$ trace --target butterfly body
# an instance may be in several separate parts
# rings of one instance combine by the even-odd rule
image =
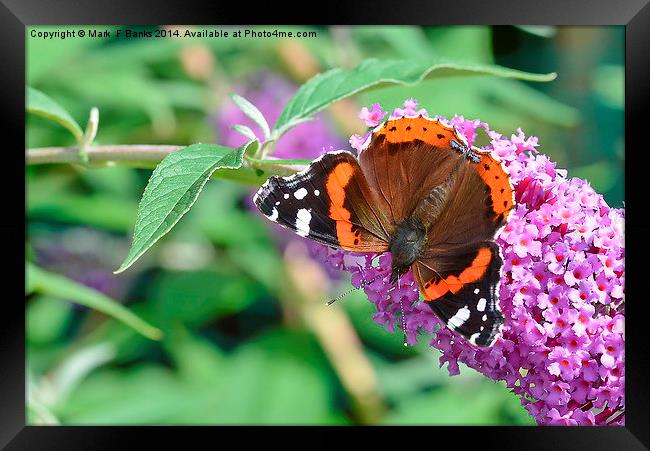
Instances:
[[[395,233],[390,242],[389,249],[392,255],[392,269],[390,281],[394,283],[399,276],[407,272],[415,261],[422,256],[426,247],[426,228],[417,218],[413,217],[406,219],[397,226]]]
[[[254,202],[265,216],[302,236],[331,247],[360,252],[391,252],[392,258],[391,283],[410,270],[427,305],[451,328],[477,346],[488,346],[493,343],[503,322],[498,305],[500,274],[502,259],[493,237],[504,224],[514,204],[513,191],[508,176],[498,160],[489,153],[470,146],[454,128],[432,119],[421,117],[391,119],[374,129],[358,156],[342,151],[328,153],[316,160],[304,171],[289,177],[271,177],[255,195]]]

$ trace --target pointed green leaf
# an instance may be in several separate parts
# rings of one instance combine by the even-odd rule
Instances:
[[[251,140],[256,140],[257,138],[254,132],[248,127],[244,125],[237,124],[230,127],[234,130]]]
[[[256,155],[257,152],[260,147],[260,142],[256,139],[258,138],[253,138],[252,140],[247,143],[243,145],[244,151],[244,155],[248,156],[252,156]]]
[[[162,332],[139,317],[115,300],[93,289],[62,276],[44,270],[28,262],[26,266],[26,278],[31,289],[54,298],[71,301],[104,313],[122,322],[144,336],[153,340],[161,340]]]
[[[235,169],[240,167],[245,146],[237,149],[211,144],[194,144],[170,154],[164,158],[152,173],[139,205],[131,248],[128,255],[119,269],[114,273],[119,273],[127,269],[155,243],[171,229],[193,205],[208,179],[219,168]]]
[[[270,135],[270,129],[268,124],[262,113],[250,102],[246,99],[236,94],[231,94],[232,99],[235,103],[245,115],[255,122],[262,130],[264,134],[264,138],[268,139]]]
[[[30,87],[26,87],[26,111],[46,118],[58,123],[70,131],[77,141],[81,142],[83,136],[83,132],[81,128],[78,124],[66,110],[53,100],[42,92]]]
[[[550,81],[556,78],[556,73],[535,74],[493,65],[453,62],[441,59],[435,61],[421,62],[410,60],[388,60],[368,59],[352,70],[336,68],[317,75],[304,84],[288,102],[274,127],[274,136],[278,137],[297,124],[333,103],[360,92],[393,84],[411,85],[430,78],[475,75],[488,75],[532,81]]]

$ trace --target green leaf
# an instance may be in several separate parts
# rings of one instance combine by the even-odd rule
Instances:
[[[77,141],[81,142],[83,136],[83,132],[81,128],[78,124],[66,110],[53,100],[42,92],[30,87],[26,87],[26,111],[46,118],[60,124],[71,132]]]
[[[132,244],[129,253],[119,269],[114,273],[120,273],[127,269],[157,241],[174,227],[174,226],[193,205],[207,181],[216,170],[222,168],[236,169],[241,166],[245,146],[236,149],[210,144],[194,144],[171,154],[164,158],[152,173],[139,205]]]
[[[233,93],[231,96],[233,100],[243,113],[257,124],[262,130],[264,134],[265,139],[268,139],[270,136],[270,129],[268,124],[262,113],[250,102],[246,99],[238,95]]]
[[[234,130],[251,140],[256,140],[257,138],[254,132],[248,127],[244,125],[237,124],[230,127]]]
[[[243,155],[248,156],[252,156],[256,155],[261,144],[260,143],[257,138],[254,137],[253,139],[243,145],[244,149],[244,151]]]
[[[113,299],[95,290],[64,277],[44,270],[28,262],[26,266],[26,277],[30,286],[33,290],[58,299],[69,300],[104,313],[125,324],[144,336],[153,340],[161,340],[162,332],[139,317]]]
[[[491,75],[500,77],[521,79],[531,81],[550,81],[556,78],[556,73],[535,74],[493,65],[453,62],[441,59],[434,62],[421,62],[410,60],[386,60],[368,59],[352,70],[336,68],[317,75],[304,84],[286,105],[274,128],[274,135],[279,136],[297,124],[333,103],[360,92],[393,84],[412,85],[429,78],[474,75]]]

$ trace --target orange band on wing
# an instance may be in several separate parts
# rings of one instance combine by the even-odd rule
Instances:
[[[425,283],[423,289],[426,301],[433,301],[439,298],[449,292],[456,294],[467,284],[475,282],[481,279],[485,273],[492,259],[492,253],[488,247],[484,247],[479,249],[478,253],[469,267],[464,270],[457,276],[452,275],[435,282],[430,281]]]
[[[481,154],[481,162],[476,165],[476,169],[483,180],[489,187],[491,191],[490,195],[493,204],[492,206],[497,218],[503,214],[503,218],[507,217],[508,213],[513,207],[513,191],[509,181],[509,175],[503,169],[500,162],[493,157],[489,153]]]
[[[381,129],[377,131],[377,136],[385,135],[386,141],[393,143],[401,143],[414,141],[416,139],[437,147],[448,148],[450,147],[449,143],[452,139],[461,142],[452,127],[448,127],[435,120],[429,120],[422,117],[409,118],[405,117],[387,121]]]
[[[360,243],[360,230],[350,222],[351,216],[351,212],[344,207],[344,203],[346,198],[345,189],[354,174],[354,168],[348,162],[343,162],[336,165],[328,177],[326,183],[327,192],[331,202],[329,213],[329,217],[336,221],[336,228],[337,238],[341,247],[345,249],[352,250]]]

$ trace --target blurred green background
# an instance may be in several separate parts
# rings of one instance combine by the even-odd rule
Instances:
[[[455,378],[437,366],[439,354],[425,343],[404,349],[401,334],[391,334],[372,321],[373,307],[359,291],[326,310],[323,301],[348,289],[349,279],[329,272],[309,255],[301,240],[285,235],[250,209],[251,186],[211,180],[188,215],[129,271],[119,275],[112,274],[127,253],[139,200],[151,171],[121,167],[90,169],[64,165],[27,166],[28,259],[47,271],[64,276],[112,297],[164,331],[161,342],[149,340],[102,314],[78,305],[65,296],[43,292],[27,295],[28,422],[40,424],[533,424],[512,393],[464,366]],[[388,110],[413,96],[432,114],[480,119],[502,134],[516,133],[517,127],[540,138],[539,149],[572,175],[588,179],[613,207],[623,206],[623,135],[624,31],[622,27],[502,27],[324,27],[292,29],[317,31],[317,37],[298,39],[86,39],[44,40],[27,35],[27,83],[55,99],[82,125],[92,105],[101,110],[97,144],[188,144],[201,141],[237,145],[244,142],[227,127],[245,121],[228,96],[231,91],[243,94],[274,120],[288,98],[309,76],[332,67],[351,68],[367,57],[419,59],[440,56],[456,60],[498,64],[531,72],[558,72],[557,80],[547,83],[532,83],[481,76],[430,80],[413,87],[390,87],[358,95],[327,110],[317,123],[302,124],[288,134],[279,155],[309,157],[346,144],[349,135],[365,129],[356,115],[361,106],[379,101]],[[32,115],[27,117],[27,147],[74,145],[73,138],[62,128]]]

